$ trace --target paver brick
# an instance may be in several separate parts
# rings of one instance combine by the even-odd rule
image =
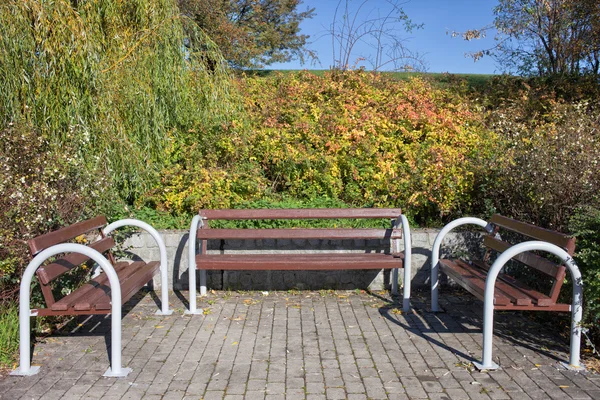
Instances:
[[[442,296],[442,305],[448,312],[437,314],[426,313],[427,301],[414,296],[415,311],[407,314],[394,314],[389,311],[400,306],[386,295],[346,292],[341,295],[322,295],[313,292],[287,293],[270,292],[268,296],[250,292],[209,294],[214,301],[209,305],[200,297],[198,306],[211,308],[211,315],[155,317],[156,306],[148,295],[123,316],[123,364],[135,370],[126,379],[102,378],[108,365],[107,340],[110,336],[110,318],[91,318],[96,333],[85,336],[93,330],[84,323],[78,334],[36,344],[33,363],[42,365],[40,374],[32,377],[0,377],[0,398],[83,399],[92,398],[115,399],[274,399],[492,399],[496,400],[517,399],[600,399],[600,379],[598,375],[564,370],[557,366],[556,358],[567,358],[568,346],[561,338],[552,336],[552,328],[533,324],[528,333],[529,320],[520,322],[518,315],[499,315],[495,328],[494,353],[501,361],[503,369],[481,373],[473,370],[471,363],[481,355],[481,303],[456,296]],[[533,340],[541,331],[539,345]],[[551,349],[551,354],[542,350],[542,346]],[[517,325],[520,331],[511,334]]]

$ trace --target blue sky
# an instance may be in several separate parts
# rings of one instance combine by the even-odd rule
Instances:
[[[491,47],[493,43],[493,37],[467,42],[459,37],[453,38],[446,32],[461,31],[482,27],[491,24],[494,18],[493,9],[498,1],[484,0],[413,0],[404,3],[403,8],[408,17],[416,24],[424,24],[423,28],[409,33],[401,32],[402,37],[406,39],[406,47],[421,54],[427,65],[427,72],[438,72],[488,74],[502,72],[490,57],[485,57],[476,62],[463,54]],[[332,23],[338,0],[304,0],[299,10],[315,7],[316,16],[312,19],[303,21],[301,25],[302,33],[310,35],[308,48],[316,52],[320,63],[312,65],[308,63],[302,65],[297,61],[275,64],[268,67],[270,69],[327,69],[333,64],[332,43],[328,30]],[[359,18],[385,13],[387,4],[386,0],[369,0],[360,12]],[[373,52],[368,48],[359,49],[351,55],[351,65],[361,56],[367,56]],[[352,0],[350,4],[355,8],[364,0]]]

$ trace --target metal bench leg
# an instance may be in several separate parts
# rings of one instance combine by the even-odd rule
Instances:
[[[513,246],[506,250],[498,257],[489,270],[487,275],[484,296],[484,311],[483,342],[482,363],[474,363],[475,367],[480,370],[493,370],[500,367],[492,361],[493,322],[494,316],[494,291],[496,279],[502,267],[512,258],[520,253],[537,250],[547,251],[562,259],[572,275],[573,285],[572,311],[571,342],[569,364],[565,366],[570,369],[581,370],[585,368],[580,365],[580,352],[581,330],[580,324],[582,317],[582,296],[583,288],[581,273],[571,257],[567,252],[555,245],[547,242],[537,241],[528,241]]]
[[[80,244],[66,243],[50,247],[39,253],[28,265],[23,275],[20,287],[19,321],[20,325],[20,366],[10,374],[12,375],[30,376],[39,373],[39,366],[30,366],[30,317],[33,316],[30,309],[30,289],[33,275],[42,263],[49,258],[62,253],[80,253],[90,258],[97,263],[107,276],[111,287],[111,365],[103,376],[110,377],[125,377],[133,370],[121,367],[121,289],[118,277],[113,267],[103,255],[96,250]]]
[[[445,225],[435,238],[432,250],[431,276],[430,280],[431,286],[431,311],[436,312],[443,311],[439,308],[438,301],[439,257],[441,244],[444,238],[450,231],[459,226],[467,224],[472,224],[477,225],[485,229],[489,232],[491,232],[491,226],[489,226],[488,222],[478,218],[468,217],[457,219]]]
[[[411,234],[408,220],[404,214],[402,214],[401,217],[403,233],[404,247],[404,260],[403,265],[404,269],[403,284],[403,312],[409,312],[411,307],[410,306],[411,281],[412,277],[411,271],[412,257],[412,249]]]
[[[200,215],[195,215],[191,224],[189,237],[188,240],[188,265],[189,287],[189,309],[185,311],[185,314],[203,314],[203,309],[196,309],[196,246],[197,230],[199,225],[202,221]]]
[[[207,271],[205,270],[200,270],[200,296],[207,296]]]

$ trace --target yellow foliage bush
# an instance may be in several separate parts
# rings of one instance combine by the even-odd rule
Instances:
[[[240,80],[252,129],[249,140],[252,155],[259,161],[266,177],[275,191],[302,198],[321,196],[337,198],[356,206],[402,206],[414,215],[433,212],[443,215],[455,212],[467,203],[473,191],[476,173],[491,160],[497,136],[482,126],[481,113],[474,111],[471,102],[450,92],[437,89],[422,79],[397,81],[383,75],[359,71],[333,71],[321,77],[305,72],[285,75],[281,74],[269,79],[251,78]]]
[[[238,82],[245,107],[245,115],[221,127],[217,141],[199,157],[196,143],[187,144],[177,143],[177,148],[168,149],[165,157],[173,161],[161,174],[161,183],[141,201],[163,210],[179,212],[194,212],[201,207],[222,208],[263,198],[284,197],[309,201],[319,198],[332,198],[354,206],[401,206],[418,219],[425,221],[465,210],[470,205],[479,171],[486,169],[494,155],[494,145],[499,139],[482,125],[482,116],[466,98],[447,90],[439,90],[424,80],[396,81],[384,75],[358,71],[333,71],[321,77],[305,72],[290,74],[277,74],[273,77],[239,77]]]

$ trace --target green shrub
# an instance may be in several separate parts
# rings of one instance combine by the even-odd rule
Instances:
[[[596,340],[596,342],[600,342],[600,208],[585,207],[578,210],[571,219],[569,225],[570,231],[576,236],[577,244],[577,249],[575,260],[582,274],[584,286],[584,323],[590,328],[592,335]]]
[[[49,142],[31,127],[11,125],[0,132],[3,139],[0,143],[0,169],[4,177],[0,182],[0,208],[4,211],[0,222],[0,299],[4,300],[9,299],[16,293],[23,270],[30,258],[26,243],[28,239],[64,225],[76,222],[100,210],[99,205],[111,203],[118,204],[118,200],[110,188],[110,179],[99,171],[89,171],[80,157],[67,146],[53,150]]]
[[[600,132],[597,128],[600,124],[600,109],[587,102],[569,104],[561,101],[548,100],[545,104],[545,113],[531,115],[521,101],[515,100],[513,104],[496,109],[490,115],[490,127],[506,140],[506,147],[497,149],[506,153],[506,162],[499,164],[492,170],[495,175],[492,179],[491,184],[482,191],[489,199],[494,208],[504,214],[535,223],[548,228],[565,231],[570,218],[578,207],[586,205],[599,205],[600,181]]]
[[[354,206],[401,206],[421,221],[459,212],[470,200],[475,178],[481,168],[489,162],[496,136],[482,126],[480,118],[468,101],[450,92],[436,89],[421,79],[397,81],[383,75],[357,71],[334,71],[320,77],[305,72],[284,75],[278,74],[271,78],[246,78],[241,83],[253,129],[249,141],[252,156],[260,165],[272,191],[303,199],[322,197],[336,198]]]
[[[7,0],[0,5],[0,124],[10,122],[32,126],[54,148],[67,146],[84,160],[89,169],[102,169],[108,171],[113,185],[123,197],[131,201],[157,183],[158,172],[164,167],[164,151],[172,140],[181,141],[188,137],[200,143],[213,141],[208,128],[221,124],[236,106],[230,95],[231,82],[223,61],[213,43],[180,14],[176,2],[169,0],[145,0],[117,1],[109,0],[73,1]],[[189,36],[184,36],[184,25],[190,25]]]
[[[221,126],[220,140],[207,149],[195,143],[173,143],[164,156],[173,161],[161,173],[161,182],[141,199],[139,204],[175,213],[192,213],[201,208],[228,208],[250,201],[281,195],[305,201],[321,198],[335,199],[356,207],[402,206],[420,222],[435,220],[462,212],[470,207],[476,182],[494,158],[498,137],[483,127],[481,113],[457,91],[443,91],[420,79],[400,81],[382,75],[358,71],[333,71],[321,77],[305,72],[258,77],[241,77],[239,83],[246,107],[246,115]]]
[[[14,363],[17,357],[19,349],[19,311],[18,304],[13,302],[5,302],[0,305],[0,368],[14,368]]]

